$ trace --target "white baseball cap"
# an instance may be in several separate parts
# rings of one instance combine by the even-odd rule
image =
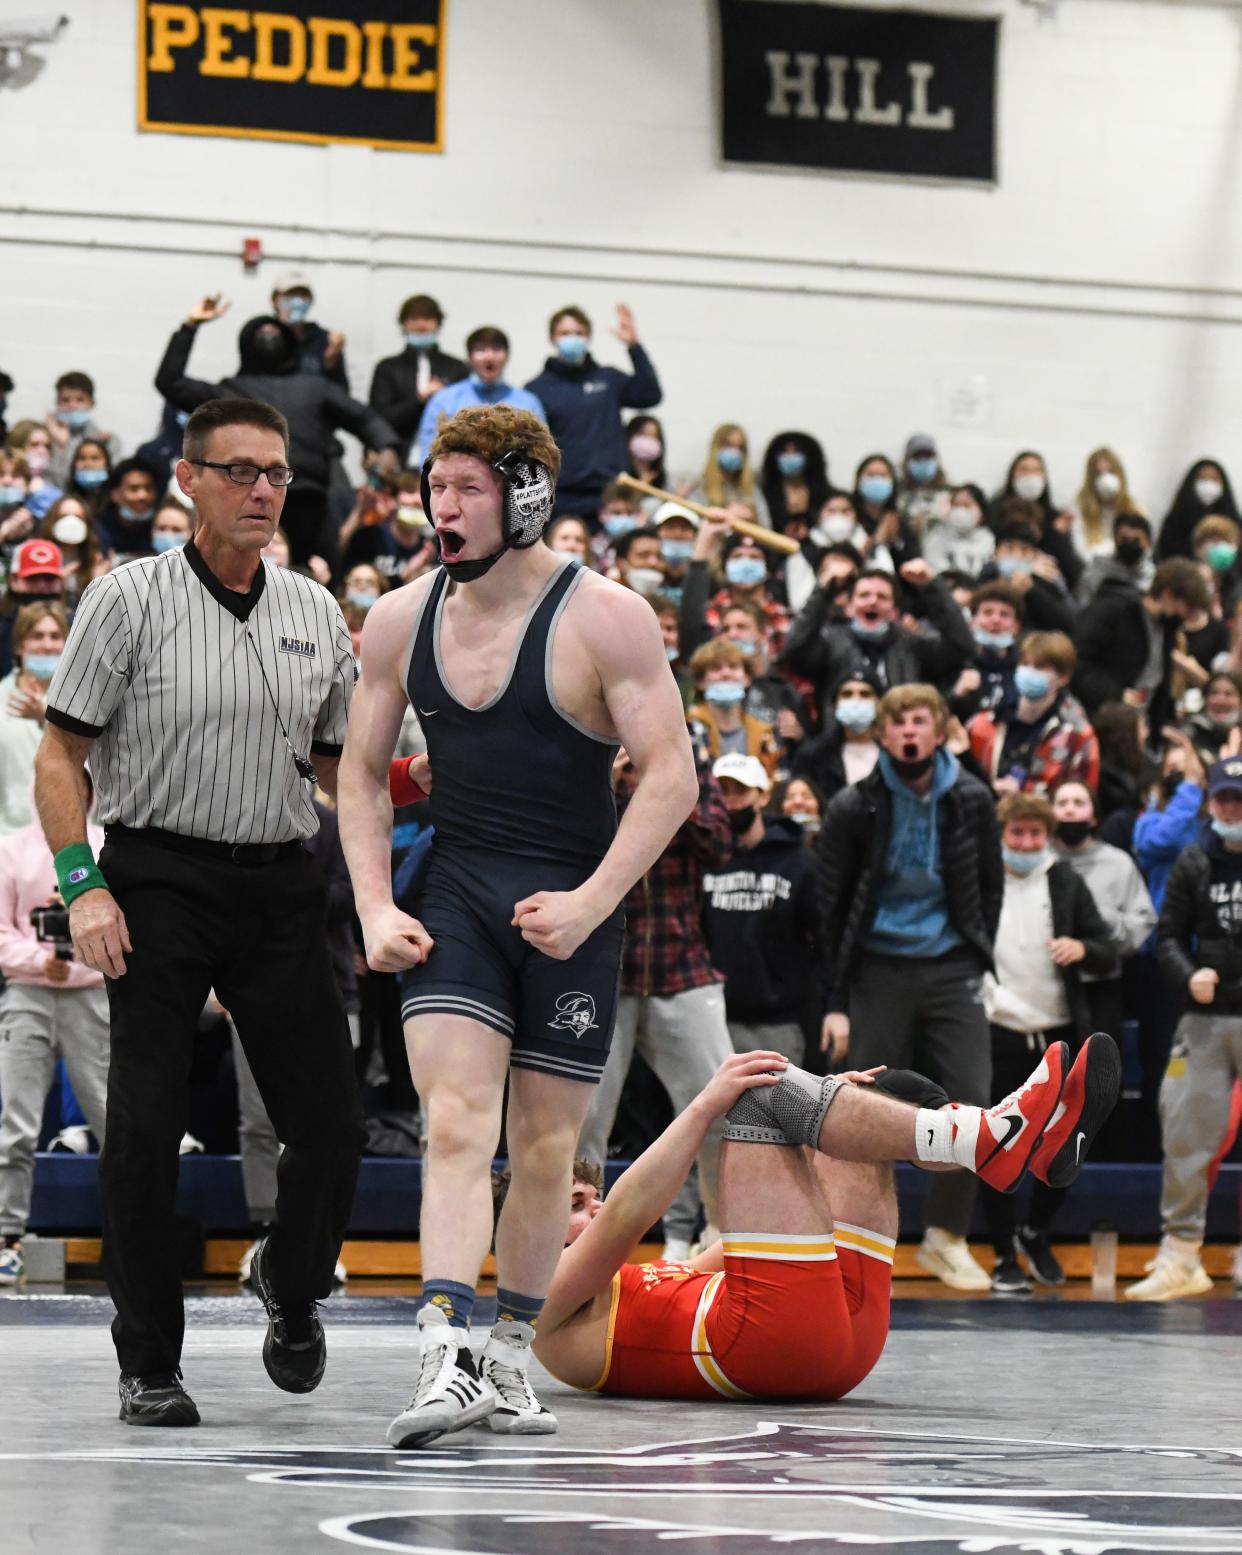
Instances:
[[[295,290],[305,290],[313,295],[314,289],[309,277],[303,272],[296,270],[288,270],[278,274],[273,283],[273,293],[282,294]]]
[[[699,516],[689,509],[674,501],[665,501],[654,512],[650,521],[657,528],[665,522],[671,519],[678,519],[688,522],[697,530],[701,522]]]
[[[738,753],[728,753],[715,760],[712,771],[717,781],[727,778],[746,787],[766,792],[770,791],[771,783],[767,771],[757,756]]]

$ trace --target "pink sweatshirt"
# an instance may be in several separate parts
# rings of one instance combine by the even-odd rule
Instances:
[[[53,983],[42,971],[52,946],[38,941],[30,916],[32,909],[46,903],[57,887],[53,858],[38,821],[0,838],[0,971],[14,984],[71,989],[103,987],[103,975],[75,961],[68,962],[69,976],[63,983]],[[88,825],[88,839],[97,858],[104,841],[101,827]]]

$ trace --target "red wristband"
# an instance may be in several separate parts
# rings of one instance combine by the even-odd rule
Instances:
[[[427,794],[410,775],[411,764],[416,758],[408,757],[394,760],[390,765],[389,774],[390,797],[395,808],[409,805],[424,801],[428,798]]]

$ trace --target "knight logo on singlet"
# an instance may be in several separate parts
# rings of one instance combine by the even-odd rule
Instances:
[[[596,1010],[593,998],[585,993],[568,993],[559,997],[556,1004],[556,1018],[548,1024],[550,1028],[569,1030],[579,1039],[592,1029],[597,1029]]]

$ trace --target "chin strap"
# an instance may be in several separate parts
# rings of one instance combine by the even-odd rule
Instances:
[[[477,560],[451,563],[441,554],[441,562],[452,583],[467,583],[481,578],[499,561],[509,547],[503,544],[500,549],[491,555]]]

